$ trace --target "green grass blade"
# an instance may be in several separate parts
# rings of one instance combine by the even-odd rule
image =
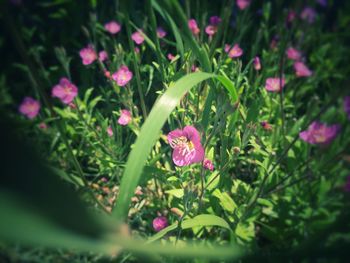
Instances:
[[[127,218],[130,202],[141,176],[143,168],[151,151],[152,148],[160,136],[161,129],[169,116],[178,104],[183,96],[193,87],[204,80],[217,77],[216,75],[202,72],[198,72],[184,76],[168,89],[155,104],[149,116],[146,120],[141,129],[140,134],[129,156],[121,183],[120,187],[120,191],[113,214],[118,220],[124,220]],[[225,77],[217,79],[226,87],[232,88]]]
[[[171,244],[145,244],[145,240],[138,240],[129,238],[119,234],[117,230],[113,228],[110,229],[110,235],[93,238],[65,228],[56,224],[50,220],[43,214],[41,214],[31,206],[19,200],[18,196],[10,194],[5,191],[0,191],[0,210],[3,212],[0,220],[0,240],[2,241],[19,243],[24,245],[41,246],[48,248],[74,250],[79,252],[98,253],[104,255],[115,256],[121,249],[125,249],[131,252],[154,256],[160,254],[167,256],[174,256],[186,258],[190,257],[221,258],[236,258],[240,257],[244,254],[238,247],[230,246],[218,246],[212,245],[208,246],[197,243],[187,243],[187,247],[176,247]],[[111,221],[101,217],[100,219],[110,226],[114,226]],[[218,221],[218,225],[223,224]]]
[[[121,183],[119,196],[117,200],[116,207],[113,212],[114,216],[123,221],[127,217],[130,201],[136,187],[140,179],[143,167],[145,164],[148,156],[153,146],[159,137],[162,127],[169,116],[184,95],[194,86],[202,81],[215,76],[215,75],[201,72],[187,75],[179,80],[164,93],[154,106],[150,114],[143,125],[139,136],[136,141],[135,145],[129,156]]]

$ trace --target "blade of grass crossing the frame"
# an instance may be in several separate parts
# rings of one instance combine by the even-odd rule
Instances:
[[[143,168],[152,149],[152,148],[160,136],[161,129],[169,116],[178,104],[183,96],[193,87],[205,80],[218,77],[216,75],[202,72],[198,72],[184,76],[168,89],[154,105],[150,114],[143,125],[135,144],[129,156],[121,183],[120,190],[113,214],[118,220],[124,220],[127,218],[130,202],[141,176]],[[220,78],[218,79],[226,88],[227,81]]]
[[[223,219],[217,216],[208,214],[202,214],[190,219],[184,220],[181,225],[182,230],[183,229],[187,229],[199,226],[217,226],[228,229],[230,232],[231,230],[229,224]],[[149,239],[146,243],[151,243],[161,238],[171,231],[177,229],[178,225],[176,222],[160,231]]]
[[[140,253],[153,256],[159,254],[170,256],[187,257],[198,257],[218,259],[219,258],[237,258],[242,256],[243,252],[236,246],[220,246],[212,245],[208,246],[198,243],[190,243],[185,247],[175,247],[171,244],[145,244],[145,240],[138,240],[130,238],[120,234],[113,228],[114,224],[105,218],[98,216],[95,219],[103,221],[110,227],[111,235],[92,238],[75,231],[69,230],[51,221],[46,217],[32,210],[30,206],[20,200],[15,196],[4,191],[0,191],[0,198],[5,201],[0,203],[0,208],[3,213],[0,222],[0,236],[1,240],[29,245],[33,245],[42,246],[48,248],[73,250],[90,253],[92,252],[99,253],[103,255],[115,256],[121,249],[125,249],[131,252]],[[225,227],[225,223],[219,219],[206,219],[208,225],[216,225]],[[8,227],[16,224],[15,228]],[[195,220],[192,224],[196,224]]]

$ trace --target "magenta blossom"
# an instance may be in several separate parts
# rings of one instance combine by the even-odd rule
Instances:
[[[334,140],[340,130],[340,125],[336,124],[328,126],[325,124],[315,121],[314,122],[310,124],[307,130],[299,133],[299,137],[306,142],[310,143],[311,144],[322,144],[324,145],[329,143],[333,140]]]
[[[295,19],[297,15],[295,11],[294,10],[290,10],[288,13],[287,18],[287,23],[292,23]]]
[[[163,229],[168,226],[168,222],[167,218],[163,216],[159,216],[154,219],[152,224],[155,231],[158,232],[162,230]]]
[[[81,58],[82,58],[82,62],[84,65],[88,65],[92,63],[97,59],[97,55],[92,45],[88,45],[88,46],[82,49],[81,49],[79,53]]]
[[[112,137],[114,133],[113,134],[113,130],[111,126],[108,126],[107,131],[108,136],[111,137]]]
[[[282,80],[279,78],[268,78],[266,79],[265,88],[266,90],[272,92],[278,92],[282,90],[285,85],[285,80],[283,77]]]
[[[198,27],[197,23],[195,19],[192,19],[188,20],[188,26],[190,30],[191,30],[193,34],[197,36],[199,34],[200,30]]]
[[[203,168],[207,169],[208,170],[212,171],[214,170],[214,166],[212,162],[212,161],[206,158],[205,158],[203,162]]]
[[[253,61],[253,63],[254,69],[258,71],[261,70],[261,65],[260,58],[257,56],[256,56]]]
[[[25,97],[19,107],[19,112],[24,115],[28,118],[31,119],[35,118],[38,114],[41,106],[40,107],[40,102],[30,97]]]
[[[347,180],[343,187],[344,187],[344,191],[346,192],[350,192],[350,175],[348,175],[347,178]]]
[[[270,125],[267,121],[264,121],[260,122],[261,127],[265,130],[270,131],[273,129],[271,125],[271,123]]]
[[[113,73],[112,78],[116,81],[117,85],[122,87],[126,85],[132,78],[133,77],[133,73],[129,70],[127,66],[123,65],[124,66],[121,66],[117,72]]]
[[[140,30],[135,32],[134,32],[131,37],[134,42],[138,45],[142,44],[144,41],[144,37],[142,33],[144,33]]]
[[[210,37],[213,36],[217,31],[217,27],[212,25],[208,25],[205,29],[206,35],[207,33]]]
[[[173,162],[178,166],[186,166],[195,163],[202,162],[204,155],[204,150],[201,144],[200,136],[198,132],[195,127],[191,126],[186,126],[183,130],[177,129],[169,133],[167,137],[168,141],[170,145],[174,150],[172,156]]]
[[[210,21],[210,25],[217,26],[219,25],[217,24],[220,24],[222,20],[219,16],[211,16],[209,20]]]
[[[132,119],[131,112],[125,109],[123,109],[122,111],[121,109],[121,114],[118,120],[118,124],[122,125],[123,126],[128,125]]]
[[[47,130],[48,128],[47,124],[43,122],[42,122],[37,126],[42,130]]]
[[[104,62],[108,57],[108,55],[106,51],[104,50],[102,51],[100,51],[99,54],[99,60],[100,62]]]
[[[59,84],[55,85],[52,89],[52,97],[56,97],[60,99],[64,104],[70,104],[78,94],[78,88],[66,78],[61,78]]]
[[[107,23],[104,25],[105,31],[106,29],[109,33],[113,34],[117,34],[121,29],[121,25],[115,21],[111,21]]]
[[[350,96],[346,96],[344,100],[344,111],[345,111],[347,115],[349,120],[350,120]]]
[[[236,0],[236,3],[240,10],[244,10],[245,9],[251,4],[251,0]]]
[[[314,9],[310,7],[305,7],[301,13],[300,17],[302,17],[300,18],[306,21],[310,24],[314,22],[316,18],[317,14],[315,10],[316,9]]]
[[[172,61],[177,57],[175,56],[170,53],[168,53],[167,58],[171,61]]]
[[[302,62],[295,62],[294,65],[295,72],[297,77],[308,77],[312,75],[313,74],[311,70]]]
[[[288,59],[295,60],[297,61],[301,59],[301,55],[300,51],[299,51],[296,49],[292,47],[289,47],[286,52]]]
[[[243,51],[238,44],[235,44],[230,50],[229,47],[230,49],[229,45],[225,45],[225,51],[228,52],[228,56],[231,58],[235,58],[239,57],[243,55]]]
[[[199,71],[199,67],[198,67],[194,65],[192,65],[191,70],[191,72],[198,72]]]
[[[157,34],[158,38],[164,38],[167,34],[167,33],[162,27],[158,27],[157,30]]]
[[[325,0],[317,0],[316,2],[323,7],[326,7],[328,3],[327,2],[329,1]]]

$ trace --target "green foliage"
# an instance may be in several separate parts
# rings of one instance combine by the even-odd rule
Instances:
[[[0,255],[10,262],[177,262],[237,261],[242,262],[309,262],[318,261],[343,262],[349,243],[349,142],[349,115],[344,105],[350,71],[347,27],[349,20],[350,4],[330,0],[325,8],[311,1],[306,4],[318,12],[312,24],[302,18],[303,8],[301,1],[252,1],[247,9],[239,10],[237,1],[192,1],[186,0],[102,1],[41,0],[34,4],[23,2],[19,5],[4,1],[0,18],[5,33],[0,39],[2,60],[0,80],[1,167],[0,198]],[[181,147],[182,152],[198,150],[189,135],[169,143],[167,136],[169,132],[192,125],[198,132],[205,159],[182,167],[174,165],[173,148]],[[313,121],[342,126],[336,137],[329,143],[310,144],[300,138],[299,133],[306,130]],[[69,104],[53,96],[52,88],[64,77],[77,86],[78,94]],[[30,120],[19,113],[19,105],[28,95],[41,103],[39,114]],[[301,60],[313,73],[307,77],[297,77],[294,60],[287,57],[289,46],[301,51]],[[270,92],[265,88],[267,78],[285,77],[286,84],[281,92]],[[124,65],[132,72],[132,79],[124,86],[118,86],[114,75]],[[89,46],[96,54],[96,59],[89,65],[83,65],[78,51]],[[214,37],[208,35],[208,20],[217,14],[223,20],[211,29],[215,31]],[[121,31],[111,35],[103,26],[112,20],[121,24]],[[226,49],[237,44],[244,50],[241,56],[231,58]],[[195,35],[187,25],[190,18],[196,19],[199,30]],[[139,30],[145,41],[137,45],[131,35]],[[153,221],[161,216],[168,221],[159,230]],[[125,118],[123,110],[130,112],[130,120],[125,126],[119,118]],[[101,50],[107,51],[108,57],[104,62],[97,59]],[[157,35],[158,26],[168,33],[163,38]],[[254,59],[258,55],[262,69],[256,70]],[[286,20],[294,9],[296,16],[292,22]],[[314,140],[323,140],[323,134],[313,134]],[[209,159],[214,167],[206,166]]]

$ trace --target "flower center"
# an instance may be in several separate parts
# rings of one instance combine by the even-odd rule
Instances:
[[[68,95],[71,93],[71,88],[68,86],[64,86],[64,92],[67,96]]]
[[[184,136],[180,136],[172,140],[170,145],[172,148],[176,148],[180,149],[181,155],[185,156],[192,153],[195,149],[193,142],[189,140]]]
[[[314,137],[316,142],[318,143],[322,143],[326,141],[327,139],[324,133],[322,132],[319,132],[315,133]]]

